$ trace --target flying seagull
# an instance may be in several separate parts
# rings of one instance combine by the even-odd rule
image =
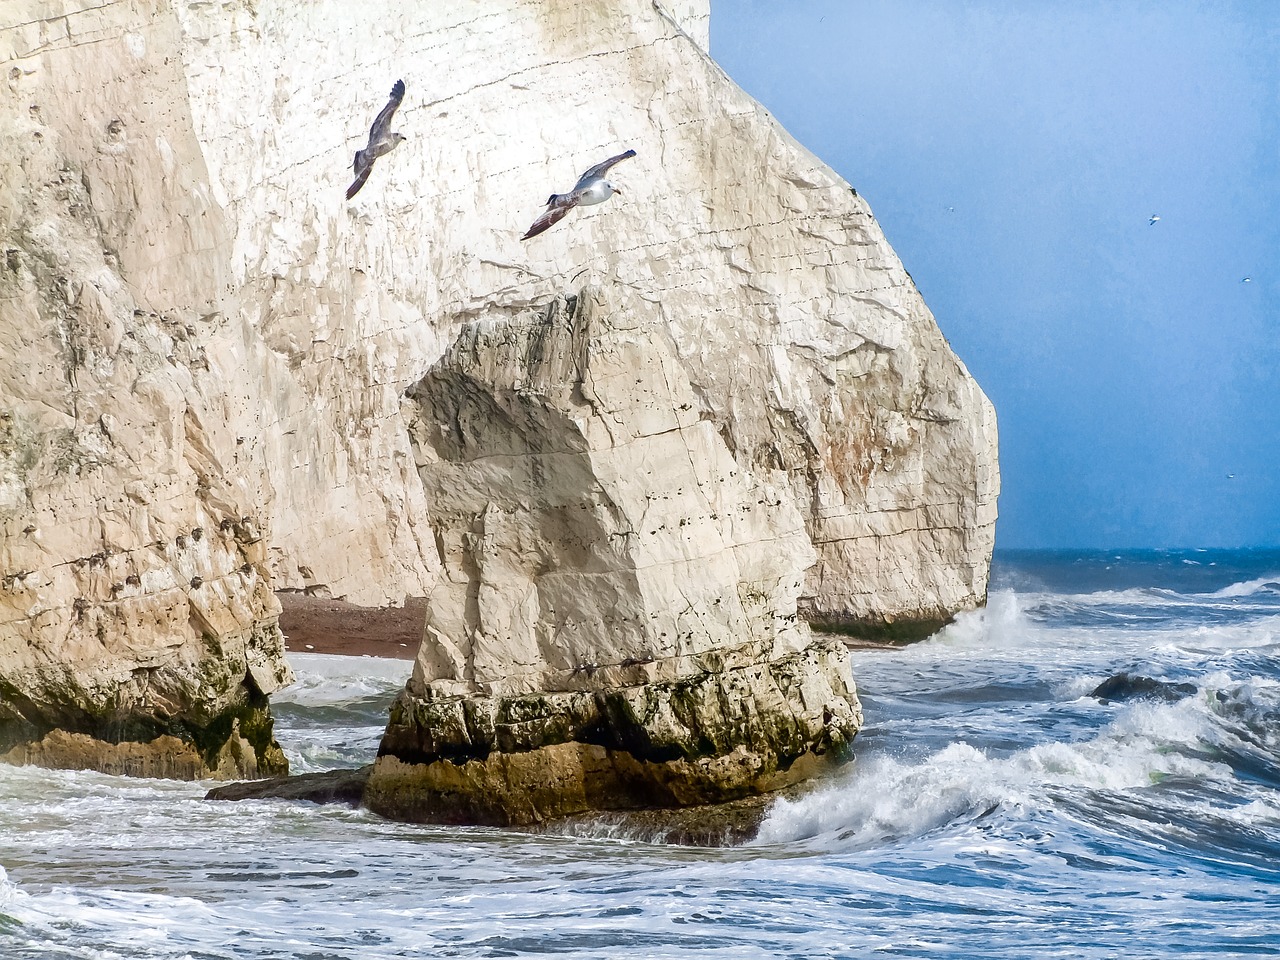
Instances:
[[[398,80],[393,87],[387,104],[378,115],[371,127],[367,148],[356,151],[353,168],[357,177],[346,191],[346,197],[349,201],[362,187],[368,178],[376,159],[388,153],[406,138],[398,132],[391,132],[390,126],[394,113],[401,103],[405,93],[405,85],[403,80]]]
[[[1149,219],[1149,225],[1154,225],[1162,219],[1159,215],[1153,214]]]
[[[560,220],[575,206],[599,204],[621,190],[603,178],[611,167],[621,161],[636,155],[634,150],[629,149],[592,167],[581,176],[571,191],[565,194],[552,194],[547,201],[547,208],[530,227],[521,239],[526,240],[546,230]]]

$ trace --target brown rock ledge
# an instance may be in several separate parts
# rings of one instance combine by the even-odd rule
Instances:
[[[862,718],[842,642],[821,639],[802,651],[771,662],[705,672],[697,676],[596,691],[557,691],[508,696],[442,696],[408,690],[396,701],[364,801],[369,808],[389,818],[414,822],[533,825],[594,811],[674,808],[714,804],[768,794],[814,776],[846,760]]]
[[[709,847],[738,845],[753,840],[771,804],[781,797],[791,798],[802,793],[805,788],[794,787],[773,793],[730,802],[670,809],[610,811],[564,817],[538,826],[537,832],[559,835],[598,837],[603,835],[646,842]],[[274,799],[360,807],[373,765],[354,769],[341,769],[317,773],[226,784],[211,789],[204,799],[222,801],[265,800]]]

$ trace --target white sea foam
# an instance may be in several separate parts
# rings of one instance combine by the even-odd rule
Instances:
[[[1207,653],[1219,655],[1232,652],[1263,651],[1280,645],[1280,615],[1256,617],[1239,623],[1203,624],[1192,626],[1165,626],[1151,636],[1152,652],[1177,652],[1199,662]]]
[[[1215,815],[1235,822],[1243,826],[1274,830],[1280,827],[1280,797],[1271,792],[1244,804],[1232,806],[1214,805],[1211,812]]]
[[[952,821],[973,809],[1007,800],[1007,791],[984,775],[990,769],[988,758],[980,751],[961,742],[947,747],[921,763],[903,763],[887,755],[857,762],[849,777],[795,801],[781,800],[774,805],[758,833],[757,843],[770,844],[822,836],[839,836],[841,847],[864,848],[907,836],[918,836]]]
[[[946,645],[950,650],[975,652],[1024,647],[1040,628],[1026,616],[1023,597],[1010,589],[991,592],[986,607],[960,612],[953,621],[924,643]]]
[[[918,762],[905,762],[887,755],[856,762],[850,774],[839,782],[794,801],[780,801],[771,810],[758,836],[761,844],[794,841],[826,835],[839,847],[864,848],[903,838],[917,837],[954,821],[962,821],[998,806],[1049,807],[1048,791],[1059,787],[1111,792],[1144,789],[1171,777],[1230,781],[1231,767],[1192,755],[1195,750],[1216,738],[1210,713],[1204,702],[1191,699],[1173,704],[1136,703],[1127,706],[1114,721],[1089,739],[1075,742],[1046,742],[997,758],[966,743],[954,743]]]
[[[318,654],[300,654],[290,653],[287,658],[297,677],[297,682],[271,696],[273,703],[292,703],[314,705],[346,703],[360,698],[384,693],[402,686],[412,673],[413,662],[388,658],[358,657]]]
[[[390,680],[404,680],[412,671],[414,661],[392,658],[290,652],[285,657],[298,674],[336,678],[355,677],[378,677]]]
[[[1074,611],[1099,611],[1119,621],[1135,619],[1150,621],[1174,612],[1196,613],[1217,611],[1241,613],[1255,612],[1262,613],[1275,609],[1280,600],[1280,576],[1269,576],[1233,584],[1218,590],[1204,593],[1185,593],[1163,587],[1137,587],[1070,593],[1024,591],[1020,594],[1024,609],[1042,616],[1068,614]],[[1242,605],[1248,599],[1255,603]]]
[[[1210,675],[1202,681],[1206,694],[1205,701],[1207,708],[1231,734],[1241,736],[1251,743],[1273,748],[1280,745],[1280,682],[1258,677],[1237,680],[1224,673]]]
[[[0,864],[0,916],[11,915],[15,902],[20,896],[18,889],[8,878],[5,868]]]
[[[159,940],[166,937],[167,932],[210,917],[212,912],[207,905],[194,898],[108,889],[89,892],[60,886],[42,894],[25,898],[25,923],[55,922],[62,926],[73,924],[112,929],[117,942],[121,945]]]

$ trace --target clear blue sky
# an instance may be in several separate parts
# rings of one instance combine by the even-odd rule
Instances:
[[[1280,544],[1280,1],[1106,0],[713,0],[711,52],[727,72],[866,198],[953,347],[997,406],[1003,476],[997,547],[1259,546]]]

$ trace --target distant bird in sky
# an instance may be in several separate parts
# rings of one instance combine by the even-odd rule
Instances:
[[[1239,282],[1246,283],[1250,283],[1253,279],[1249,276],[1247,276],[1242,278],[1243,279]]]
[[[599,204],[621,190],[603,178],[616,163],[637,155],[631,148],[592,167],[581,176],[571,191],[565,194],[552,194],[547,201],[547,209],[534,222],[521,239],[526,240],[543,232],[560,220],[575,206]]]
[[[356,177],[345,193],[348,201],[362,188],[369,176],[376,159],[388,153],[406,139],[402,134],[390,130],[391,121],[405,94],[405,85],[403,80],[398,80],[392,89],[389,101],[371,125],[368,144],[365,149],[356,152],[353,167]]]
[[[1153,214],[1149,219],[1149,225],[1154,225],[1162,219],[1159,215]]]

